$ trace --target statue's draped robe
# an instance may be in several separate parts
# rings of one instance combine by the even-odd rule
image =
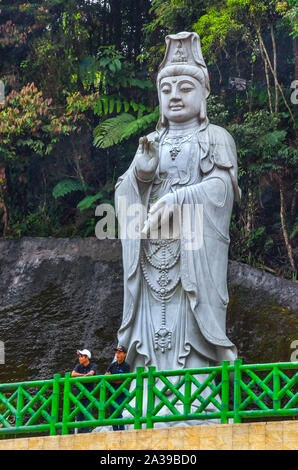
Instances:
[[[179,369],[187,367],[201,367],[214,364],[220,359],[219,351],[223,348],[230,348],[236,356],[236,348],[226,335],[226,310],[228,302],[227,273],[229,238],[229,227],[234,198],[240,197],[237,181],[237,159],[235,145],[231,135],[224,129],[207,122],[199,126],[190,143],[185,145],[188,150],[187,170],[180,179],[168,177],[163,180],[161,162],[152,183],[142,183],[137,179],[134,160],[128,170],[118,181],[116,187],[116,206],[120,229],[125,224],[129,224],[135,216],[133,212],[129,216],[126,208],[133,204],[143,204],[147,211],[154,195],[160,197],[168,192],[174,192],[176,202],[181,208],[188,203],[193,221],[199,204],[203,204],[203,244],[199,250],[186,249],[187,240],[182,237],[179,243],[180,256],[178,268],[181,280],[179,285],[166,308],[172,319],[167,317],[173,331],[172,348],[163,352],[154,350],[154,332],[158,328],[159,302],[154,297],[143,275],[140,262],[145,241],[140,239],[122,238],[122,245],[124,276],[124,299],[122,323],[118,333],[118,343],[128,348],[127,360],[133,367],[155,365],[159,369]],[[160,141],[160,147],[168,132],[164,131]],[[148,138],[152,141],[158,133],[152,133]],[[123,209],[123,196],[127,207]]]

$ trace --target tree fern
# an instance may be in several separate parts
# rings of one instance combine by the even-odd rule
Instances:
[[[82,184],[82,182],[74,180],[68,179],[61,181],[57,184],[55,186],[53,189],[52,194],[55,199],[62,197],[71,192],[76,191],[83,191],[87,188]]]
[[[119,143],[123,140],[127,139],[141,130],[146,130],[152,123],[156,122],[159,116],[159,108],[157,107],[153,112],[147,115],[136,118],[132,115],[127,113],[123,113],[116,117],[108,119],[99,124],[94,130],[94,146],[102,148],[106,148]]]
[[[139,104],[133,101],[122,100],[118,98],[111,96],[104,95],[99,98],[93,108],[94,114],[99,116],[111,114],[114,112],[120,113],[122,110],[125,114],[132,108],[135,112],[140,110],[150,112],[151,108],[146,107],[142,104]]]
[[[99,199],[100,199],[104,196],[102,192],[100,192],[95,195],[91,195],[87,196],[80,201],[77,205],[77,207],[80,211],[88,209]]]
[[[144,130],[145,130],[158,120],[159,116],[159,107],[157,107],[153,112],[149,114],[136,119],[133,121],[127,124],[123,130],[122,137],[121,135],[121,140],[127,139],[132,135]]]
[[[113,118],[108,119],[99,124],[94,130],[94,144],[96,147],[105,148],[109,147],[118,143],[121,139],[122,132],[126,125],[135,120],[134,116],[127,113],[123,113],[118,116]]]

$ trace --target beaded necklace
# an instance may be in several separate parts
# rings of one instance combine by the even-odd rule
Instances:
[[[173,137],[167,136],[163,139],[162,144],[163,145],[167,144],[171,146],[170,150],[169,150],[171,157],[171,158],[174,162],[176,158],[181,151],[183,143],[188,142],[190,141],[194,134],[194,133],[185,136],[181,135],[177,135]]]
[[[175,280],[171,280],[169,277],[169,272],[178,262],[180,258],[180,246],[179,244],[175,254],[171,245],[175,240],[151,240],[150,243],[156,246],[149,254],[144,245],[141,257],[141,266],[144,278],[152,292],[161,303],[161,319],[160,328],[155,331],[154,344],[155,351],[156,350],[160,349],[164,354],[165,350],[170,350],[172,346],[172,332],[166,327],[166,301],[170,299],[174,293],[180,281],[180,274],[177,275]],[[149,273],[146,265],[147,263],[154,269],[158,271],[157,285],[155,285]],[[158,262],[158,261],[152,259],[159,251],[161,254],[162,260]],[[173,281],[172,286],[168,285]],[[170,256],[166,256],[168,252]]]

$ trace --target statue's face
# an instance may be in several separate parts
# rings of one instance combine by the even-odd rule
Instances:
[[[161,99],[161,104],[164,116],[171,122],[184,122],[193,118],[199,114],[203,97],[203,91],[200,82],[190,76],[182,75],[180,76],[172,76],[163,78],[160,83]]]

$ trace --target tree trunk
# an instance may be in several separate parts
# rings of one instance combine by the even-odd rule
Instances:
[[[296,272],[296,267],[294,259],[293,252],[289,237],[286,226],[286,210],[284,194],[285,192],[284,187],[282,182],[280,182],[280,215],[283,234],[290,264],[293,271]]]
[[[142,7],[140,0],[136,1],[138,2],[134,2],[134,20],[133,20],[135,32],[134,39],[134,57],[136,58],[140,53],[142,30],[142,20],[141,22]]]
[[[271,115],[273,113],[272,102],[271,94],[270,89],[270,79],[268,71],[268,65],[267,60],[264,54],[263,47],[260,41],[259,40],[260,46],[260,51],[262,59],[264,63],[265,76],[266,80],[267,92],[268,95],[269,109]]]
[[[247,225],[246,229],[248,234],[252,231],[253,227],[254,223],[253,225],[253,211],[254,205],[253,196],[253,192],[251,188],[249,188],[248,191],[248,201],[247,220]]]
[[[274,113],[273,112],[272,101],[270,89],[270,80],[268,70],[268,64],[266,59],[264,59],[264,64],[266,80],[267,88],[268,97],[269,105],[270,114]]]
[[[262,46],[268,64],[277,86],[280,92],[286,107],[288,110],[292,120],[295,122],[295,119],[290,107],[289,106],[280,83],[278,81],[277,76],[272,66],[268,53],[261,34],[260,29],[258,29],[257,32],[258,37],[260,45],[260,47]]]
[[[252,187],[251,179],[249,178],[247,197],[247,202],[245,214],[245,232],[246,236],[249,236],[251,232],[254,228],[254,220],[255,206],[255,202],[254,193]]]
[[[107,15],[108,17],[107,10],[107,0],[104,0],[103,7],[102,24],[102,31],[103,45],[106,45],[107,43]]]
[[[110,0],[110,16],[112,20],[111,30],[111,34],[113,39],[111,44],[115,44],[116,49],[119,50],[121,49],[122,26],[122,4],[121,0]]]
[[[274,76],[275,96],[275,113],[278,113],[278,91],[277,72],[277,58],[276,43],[275,38],[273,25],[271,23],[270,25],[270,29],[272,42],[273,52],[273,62]]]
[[[217,69],[219,76],[219,85],[223,84],[222,83],[222,75],[219,67],[216,61],[215,64],[215,65]]]

